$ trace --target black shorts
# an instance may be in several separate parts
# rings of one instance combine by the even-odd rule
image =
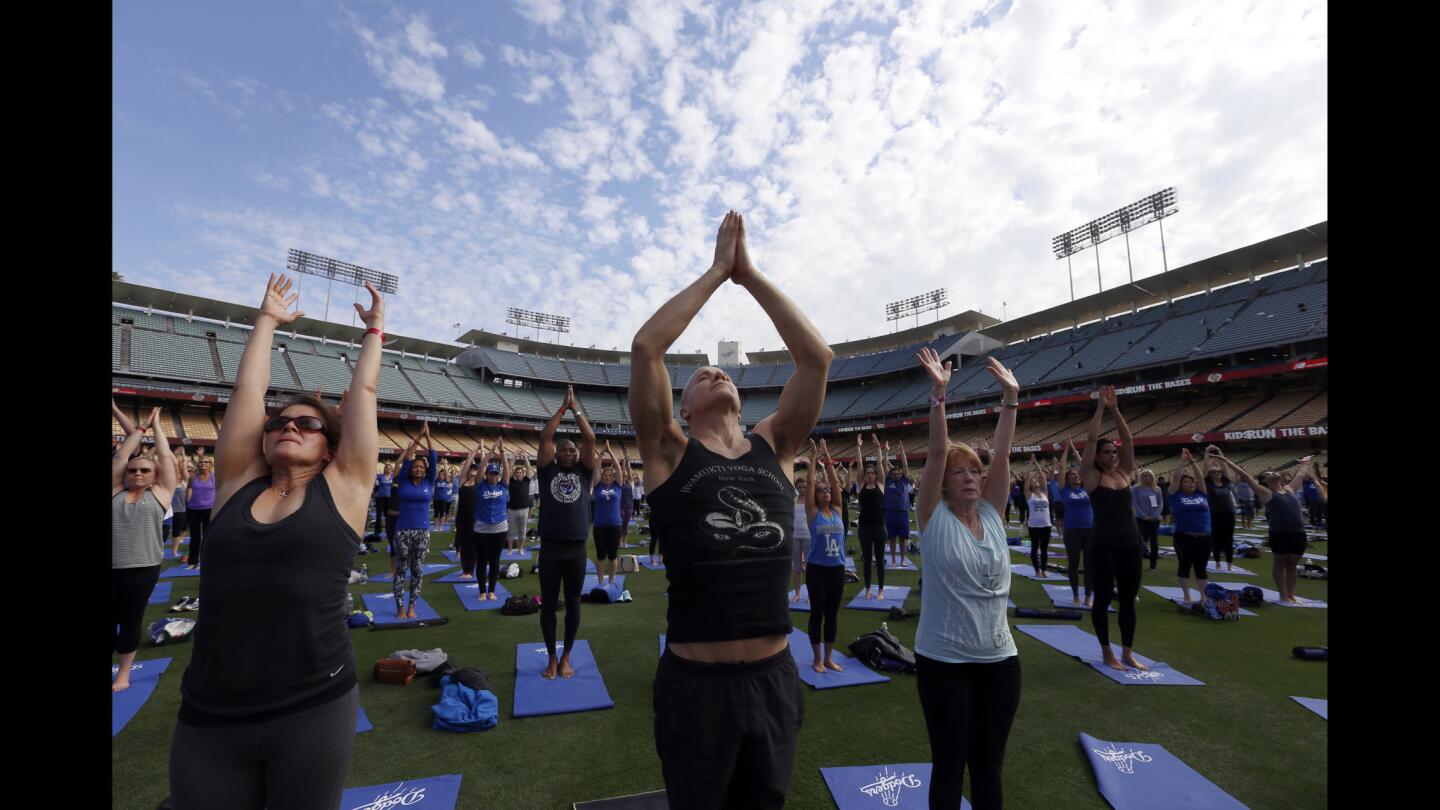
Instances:
[[[613,560],[617,558],[622,529],[620,526],[597,526],[593,526],[594,540],[598,560]]]
[[[789,788],[804,709],[803,690],[794,659],[788,648],[768,659],[740,664],[708,664],[682,659],[666,650],[660,660],[653,686],[655,744],[671,808],[782,808]]]
[[[1269,533],[1269,542],[1272,553],[1277,555],[1288,554],[1302,555],[1307,549],[1307,534],[1302,531],[1295,532],[1277,531],[1272,529]]]

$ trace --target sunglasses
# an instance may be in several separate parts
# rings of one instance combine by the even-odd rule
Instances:
[[[296,428],[303,431],[321,431],[324,427],[324,423],[319,417],[311,416],[302,416],[294,417],[281,415],[272,418],[264,424],[265,433],[284,429],[293,422]]]
[[[817,493],[830,493],[831,489],[828,487],[817,487],[816,490]]]
[[[134,474],[149,474],[154,472],[153,468],[131,468],[127,470],[127,473]]]

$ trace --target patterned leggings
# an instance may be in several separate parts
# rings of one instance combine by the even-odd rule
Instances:
[[[397,567],[392,587],[397,609],[401,606],[404,579],[409,578],[409,598],[411,605],[418,598],[423,582],[423,562],[428,551],[430,531],[426,529],[412,529],[397,532],[393,542]]]

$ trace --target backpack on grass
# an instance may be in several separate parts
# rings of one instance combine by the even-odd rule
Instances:
[[[1204,593],[1207,600],[1206,607],[1207,614],[1212,620],[1221,621],[1239,620],[1240,598],[1241,594],[1235,591],[1231,591],[1216,583],[1210,583],[1205,586]]]
[[[913,651],[903,645],[885,628],[883,627],[857,638],[848,645],[851,655],[874,669],[883,669],[910,674],[915,672],[915,656]]]
[[[501,607],[501,613],[505,615],[530,615],[538,612],[540,608],[539,599],[528,594],[520,594],[509,596]]]

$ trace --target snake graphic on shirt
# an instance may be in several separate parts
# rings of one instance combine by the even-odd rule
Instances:
[[[783,526],[770,520],[763,506],[757,502],[743,489],[727,486],[720,489],[716,496],[725,510],[708,512],[702,520],[705,526],[721,531],[714,536],[719,540],[730,540],[739,535],[756,543],[735,546],[733,551],[749,551],[762,552],[773,551],[784,542]]]

